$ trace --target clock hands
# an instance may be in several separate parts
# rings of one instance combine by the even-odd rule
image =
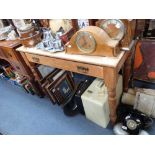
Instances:
[[[87,44],[87,42],[85,37],[83,37],[83,42],[82,46],[88,45]]]
[[[85,53],[89,53],[93,51],[94,51],[95,47],[96,47],[96,43],[94,37],[88,32],[84,32],[86,31],[82,32],[79,32],[77,36],[76,43],[78,47],[80,50],[81,51]]]
[[[116,40],[120,40],[122,39],[124,35],[124,31],[125,27],[122,21],[121,20],[113,19],[106,19],[108,20],[104,20],[101,24],[100,27],[104,30],[105,30],[110,37],[112,39]]]

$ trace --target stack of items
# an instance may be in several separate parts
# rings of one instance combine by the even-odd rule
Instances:
[[[15,76],[14,84],[22,88],[28,93],[32,94],[33,96],[35,93],[35,92],[30,82],[26,77],[22,76],[17,73],[16,74],[16,78]]]
[[[108,124],[110,119],[109,116],[109,112],[108,97],[107,88],[105,85],[103,80],[101,79],[96,78],[95,80],[90,78],[85,79],[81,81],[76,84],[73,79],[72,73],[63,70],[57,69],[53,69],[53,71],[47,75],[41,80],[40,79],[40,83],[44,91],[49,97],[52,103],[55,104],[61,105],[65,114],[68,116],[73,116],[79,113],[80,113],[86,116],[86,118],[104,128],[106,128]],[[119,76],[117,87],[117,102],[118,104],[122,93],[122,76]]]
[[[73,77],[73,73],[58,69],[52,69],[52,70],[44,66],[41,66],[37,68],[40,72],[43,78],[44,79],[40,80],[40,83],[45,93],[50,99],[53,104],[57,104],[62,106],[63,110],[65,115],[69,116],[73,116],[79,113],[85,115],[85,113],[83,105],[81,96],[89,86],[92,83],[93,79],[91,78],[84,79],[79,82],[75,83]],[[50,72],[49,73],[49,74],[46,73]]]
[[[73,29],[72,29],[69,31],[65,33],[62,27],[60,27],[60,28],[55,34],[53,33],[52,32],[50,28],[42,28],[43,34],[43,38],[42,42],[40,42],[37,46],[38,49],[41,49],[47,51],[54,52],[63,51],[64,49],[64,45],[70,38],[73,32]]]
[[[122,103],[125,104],[133,106],[133,108],[145,114],[150,117],[155,118],[155,90],[142,88],[137,88],[133,89],[129,89],[127,93],[123,93],[122,99]]]
[[[9,79],[14,79],[15,78],[15,74],[13,69],[10,65],[6,64],[8,65],[4,65],[0,66],[1,70],[1,78],[4,78],[8,80]]]
[[[64,46],[70,39],[74,32],[74,31],[69,21],[70,20],[40,20],[41,26],[43,27],[41,27],[43,34],[43,38],[42,42],[37,45],[37,48],[40,49],[47,51],[52,52],[64,51]]]
[[[108,124],[110,119],[109,117],[110,111],[109,113],[108,97],[107,88],[104,83],[103,79],[96,78],[95,80],[87,78],[87,79],[84,80],[80,82],[76,88],[75,92],[68,102],[67,101],[63,107],[64,113],[68,116],[73,116],[78,113],[80,113],[86,116],[86,118],[100,126],[104,128],[106,128]],[[122,76],[119,76],[117,87],[117,103],[118,105],[122,92]]]
[[[65,102],[69,99],[73,92],[75,88],[74,80],[73,79],[72,74],[71,72],[67,72],[63,70],[58,69],[54,69],[53,71],[41,80],[40,81],[41,84],[43,89],[47,95],[48,95],[51,100],[52,103],[55,104],[61,105],[65,104]]]
[[[63,33],[61,32],[56,33],[55,37],[54,35],[52,35],[50,28],[42,28],[43,34],[43,38],[42,42],[40,42],[37,46],[38,49],[41,49],[46,50],[52,52],[63,51],[64,49],[62,42],[60,38],[60,35]]]
[[[74,82],[73,75],[71,72],[68,72],[63,70],[51,68],[42,65],[38,67],[38,69],[42,76],[43,77],[41,81],[40,79],[40,83],[45,93],[50,99],[53,104],[56,104],[61,105],[66,116],[73,116],[79,113],[85,115],[84,109],[82,101],[81,96],[84,92],[89,86],[92,82],[93,81],[92,78],[88,78],[77,82],[77,83]]]
[[[20,75],[14,71],[12,67],[9,65],[4,65],[0,67],[0,78],[7,80],[10,84],[16,87],[24,89],[27,93],[29,93],[33,95],[35,94],[35,92],[29,80],[24,76]]]
[[[118,122],[115,126],[114,129],[114,133],[117,134],[123,134],[127,135],[129,134],[133,135],[142,134],[148,134],[146,130],[147,130],[151,127],[153,123],[153,119],[151,118],[155,118],[155,95],[155,91],[150,89],[147,89],[138,88],[134,89],[129,89],[127,93],[123,93],[122,100],[121,100],[123,104],[120,104],[117,111],[118,118]]]
[[[34,19],[30,20],[12,20],[19,34],[21,42],[25,47],[35,47],[35,46],[39,49],[40,49],[47,51],[52,52],[64,51],[64,46],[69,40],[73,34],[74,33],[73,28],[69,28],[67,29],[59,25],[59,23],[56,27],[58,28],[55,28],[55,21],[56,20],[52,21],[52,26],[49,25],[49,21],[47,20],[37,20]],[[53,28],[54,28],[54,30],[50,30]],[[43,21],[45,22],[42,22]],[[57,31],[54,31],[55,30]]]

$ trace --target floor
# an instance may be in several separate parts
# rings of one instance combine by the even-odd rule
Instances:
[[[0,80],[0,133],[7,135],[42,135],[58,135],[56,134],[63,135],[73,135],[71,134],[78,135],[106,135],[113,134],[112,128],[109,124],[108,128],[104,129],[95,124],[88,120],[82,115],[78,115],[73,117],[69,117],[65,116],[62,110],[59,106],[55,105],[52,105],[48,98],[44,98],[42,99],[37,96],[33,96],[24,92],[24,91],[19,89],[7,82],[3,80]]]
[[[73,117],[69,117],[65,116],[62,110],[59,106],[51,104],[50,100],[47,98],[42,98],[42,99],[35,95],[33,96],[24,92],[24,91],[12,85],[8,82],[0,79],[0,133],[7,135],[109,135],[113,134],[112,127],[109,123],[108,128],[104,129],[95,124],[88,120],[82,115],[78,115]],[[148,130],[149,134],[155,134],[155,122],[154,125]]]

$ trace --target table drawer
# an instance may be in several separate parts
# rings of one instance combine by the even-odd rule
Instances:
[[[93,76],[101,78],[103,78],[103,67],[99,66],[97,66],[89,64],[83,63],[67,60],[55,58],[46,56],[36,55],[28,53],[25,53],[26,56],[30,62],[32,62],[45,65],[57,68],[66,70],[82,74]]]

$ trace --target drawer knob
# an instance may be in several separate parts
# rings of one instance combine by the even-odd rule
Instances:
[[[38,63],[40,61],[39,58],[35,57],[32,57],[32,60]]]
[[[80,72],[84,73],[88,73],[89,72],[89,68],[87,67],[81,66],[77,66],[77,70]]]

